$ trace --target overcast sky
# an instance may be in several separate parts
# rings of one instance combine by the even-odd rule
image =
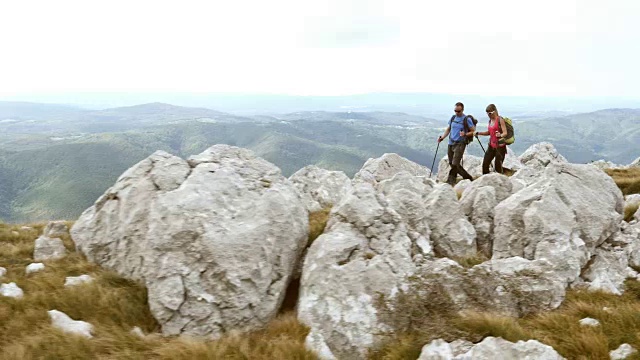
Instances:
[[[639,97],[640,75],[640,0],[540,0],[523,2],[511,0],[406,1],[402,0],[321,0],[117,1],[20,0],[0,2],[0,96],[41,92],[105,91],[229,92],[272,93],[298,95],[339,95],[372,92],[433,92],[492,95],[539,95],[618,96]]]

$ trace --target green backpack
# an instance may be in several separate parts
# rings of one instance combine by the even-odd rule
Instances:
[[[511,145],[515,142],[514,127],[511,119],[507,117],[501,117],[504,119],[507,129],[507,134],[506,138],[500,138],[498,142],[501,144]]]

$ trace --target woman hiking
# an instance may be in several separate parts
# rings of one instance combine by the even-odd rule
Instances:
[[[484,132],[477,132],[478,135],[485,136],[490,136],[490,141],[488,149],[485,153],[482,168],[483,174],[488,174],[490,165],[493,159],[495,158],[495,168],[497,173],[503,173],[502,165],[507,152],[506,144],[502,144],[499,142],[500,138],[507,138],[507,127],[503,118],[499,116],[497,108],[494,104],[490,104],[486,107],[486,111],[489,118],[488,131]]]

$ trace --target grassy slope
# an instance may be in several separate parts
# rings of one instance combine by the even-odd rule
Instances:
[[[64,259],[46,263],[45,271],[28,275],[24,273],[25,266],[32,262],[33,243],[43,226],[37,225],[31,230],[21,230],[19,226],[0,225],[0,266],[7,268],[8,272],[1,283],[14,282],[25,291],[23,299],[0,298],[0,359],[202,359],[315,359],[314,355],[304,349],[304,339],[308,330],[297,322],[293,314],[285,314],[275,320],[264,330],[240,336],[227,336],[217,341],[206,341],[184,338],[164,338],[153,334],[143,339],[129,333],[134,326],[138,326],[146,333],[157,331],[159,327],[148,310],[145,289],[138,284],[128,281],[85,261],[83,257],[73,252],[73,246],[68,235],[63,239],[71,254]],[[51,326],[47,311],[53,309],[62,311],[74,319],[86,321],[95,326],[94,338],[90,340],[63,333]],[[89,273],[96,281],[73,288],[64,288],[65,276],[76,276]]]

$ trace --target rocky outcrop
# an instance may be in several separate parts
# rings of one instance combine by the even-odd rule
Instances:
[[[308,239],[308,214],[297,191],[274,165],[253,155],[250,151],[224,145],[217,145],[186,161],[163,152],[157,152],[130,169],[90,209],[86,210],[71,231],[77,247],[87,258],[128,278],[142,280],[147,285],[150,309],[166,335],[185,334],[217,337],[226,331],[255,329],[264,325],[275,316],[282,302],[294,268]]]
[[[324,233],[310,247],[304,265],[298,309],[298,318],[310,328],[306,344],[326,359],[335,358],[363,359],[366,355],[366,350],[378,342],[380,331],[386,326],[378,321],[374,300],[380,294],[390,295],[402,287],[406,280],[415,270],[414,258],[429,256],[429,247],[420,243],[427,244],[428,235],[424,216],[412,214],[410,209],[419,208],[411,191],[425,187],[429,188],[430,184],[409,180],[406,176],[398,174],[391,182],[381,184],[382,191],[392,196],[389,200],[369,183],[358,183],[332,213]],[[403,218],[402,214],[411,214],[412,219]]]
[[[631,345],[625,343],[625,344],[620,345],[616,350],[612,350],[609,354],[611,360],[623,360],[628,358],[632,355],[638,352],[636,351],[638,350],[634,349]]]
[[[330,171],[314,166],[307,166],[292,175],[289,179],[301,194],[303,201],[309,212],[314,212],[333,207],[336,204],[348,193],[351,188],[351,181],[343,172],[337,171]]]
[[[384,180],[390,179],[398,173],[403,171],[415,176],[429,176],[430,170],[426,167],[418,164],[404,158],[394,153],[387,153],[379,158],[371,159],[367,160],[361,170],[355,175],[354,180],[355,183],[366,182],[374,185]]]
[[[556,271],[566,279],[568,284],[577,280],[582,269],[603,242],[618,231],[622,217],[623,199],[620,191],[610,177],[591,165],[567,164],[550,164],[541,175],[538,181],[514,194],[497,205],[495,209],[493,258],[504,258],[519,256],[528,259],[546,259],[556,267]],[[529,161],[537,158],[533,155]]]

